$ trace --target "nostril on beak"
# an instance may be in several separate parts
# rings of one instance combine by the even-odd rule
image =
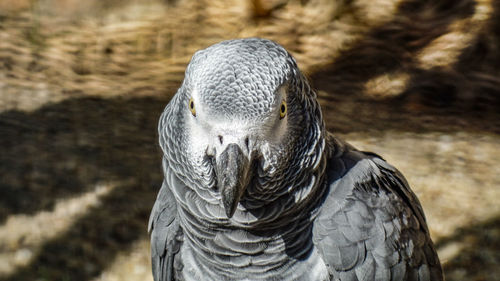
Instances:
[[[245,140],[244,140],[247,151],[249,151],[249,138],[247,137],[245,137]]]
[[[222,135],[218,135],[218,138],[221,145],[223,144],[223,136]]]

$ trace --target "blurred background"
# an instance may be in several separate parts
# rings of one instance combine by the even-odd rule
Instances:
[[[147,220],[162,179],[156,127],[159,115],[182,81],[184,69],[194,51],[225,39],[257,36],[276,40],[291,52],[318,92],[328,129],[360,148],[377,152],[401,170],[422,202],[448,280],[500,280],[500,34],[500,0],[263,0],[196,1],[192,0],[0,0],[0,280],[151,280]]]

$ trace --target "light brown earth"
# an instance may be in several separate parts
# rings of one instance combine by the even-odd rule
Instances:
[[[148,236],[146,230],[147,219],[161,181],[160,154],[157,144],[156,125],[160,113],[183,79],[183,71],[194,51],[225,39],[256,36],[275,40],[289,49],[317,89],[328,128],[361,149],[376,152],[401,170],[421,201],[448,280],[500,280],[500,88],[500,3],[483,0],[398,1],[392,0],[188,1],[0,0],[0,280],[151,280]]]

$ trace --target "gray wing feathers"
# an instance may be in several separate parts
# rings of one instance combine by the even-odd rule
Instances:
[[[151,213],[148,226],[148,230],[151,234],[151,246],[152,266],[153,276],[155,281],[173,281],[173,268],[174,254],[178,251],[180,242],[176,239],[176,236],[180,235],[180,228],[177,220],[175,219],[177,214],[176,204],[170,189],[165,180],[164,180]]]
[[[333,279],[351,280],[442,280],[442,272],[428,232],[423,211],[416,197],[411,191],[403,176],[394,168],[378,157],[349,149],[338,156],[333,156],[328,160],[327,173],[329,192],[314,223],[313,240],[331,273]]]

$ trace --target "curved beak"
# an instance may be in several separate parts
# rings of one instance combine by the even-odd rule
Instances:
[[[238,204],[248,184],[249,180],[250,161],[237,144],[231,142],[225,149],[216,159],[215,171],[217,178],[217,185],[218,189],[221,193],[221,199],[228,219],[231,218],[234,214]]]

